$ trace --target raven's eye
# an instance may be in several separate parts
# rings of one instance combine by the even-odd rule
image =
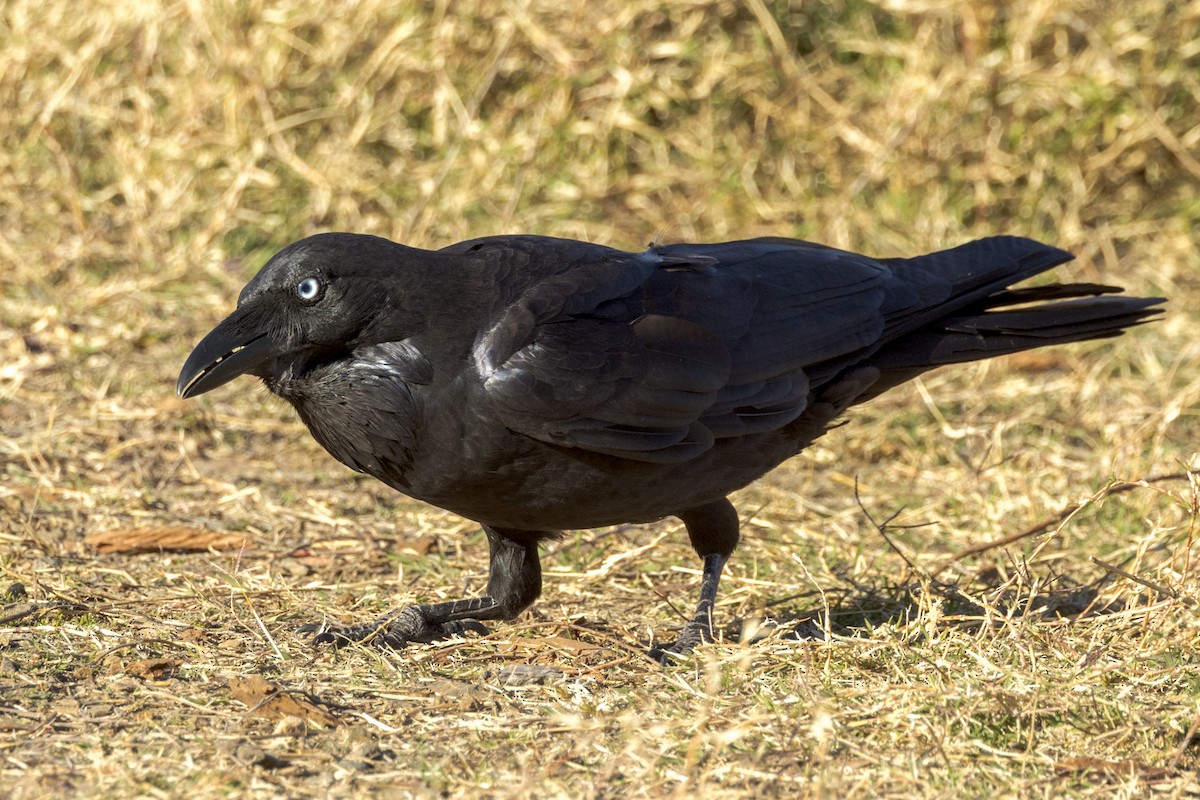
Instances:
[[[304,279],[298,283],[295,290],[298,297],[303,301],[310,302],[317,300],[321,295],[323,290],[323,286],[319,279],[312,277]]]

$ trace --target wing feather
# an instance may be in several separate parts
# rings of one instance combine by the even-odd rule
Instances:
[[[680,245],[581,261],[533,285],[490,326],[476,344],[475,362],[487,392],[509,428],[546,442],[641,461],[678,462],[711,448],[716,438],[748,435],[781,428],[801,415],[812,399],[807,367],[856,353],[874,344],[884,328],[883,306],[889,270],[877,261],[827,248],[782,239],[713,245]]]

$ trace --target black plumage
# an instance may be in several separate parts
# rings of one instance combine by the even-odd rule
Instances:
[[[638,254],[575,241],[531,236],[490,237],[426,252],[367,235],[325,234],[299,241],[274,256],[241,292],[237,309],[198,344],[181,371],[177,392],[187,398],[210,390],[243,373],[254,375],[294,406],[315,438],[338,460],[408,495],[482,523],[492,550],[487,594],[474,599],[410,607],[370,624],[326,630],[318,641],[371,640],[396,646],[481,627],[479,620],[511,619],[534,600],[542,588],[537,544],[561,531],[678,516],[704,566],[699,606],[675,644],[655,651],[660,658],[685,653],[711,634],[711,612],[721,571],[738,542],[738,516],[726,497],[809,445],[848,408],[934,367],[1006,354],[1044,345],[1112,336],[1157,314],[1161,299],[1111,296],[1120,289],[1090,284],[1007,288],[1072,258],[1065,252],[1027,239],[998,236],[918,258],[876,259],[789,239],[655,246]]]

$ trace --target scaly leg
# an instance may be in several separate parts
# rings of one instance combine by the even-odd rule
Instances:
[[[483,596],[440,603],[411,606],[391,612],[370,623],[326,628],[320,625],[304,625],[298,632],[315,632],[314,644],[330,643],[340,647],[352,642],[368,642],[375,645],[399,648],[411,642],[426,643],[468,631],[486,634],[487,630],[480,620],[506,620],[514,618],[537,598],[541,590],[541,571],[536,542],[547,535],[539,532],[511,531],[483,526],[490,545],[490,572],[487,593]]]
[[[693,548],[704,559],[699,602],[692,617],[682,630],[678,639],[670,645],[652,647],[650,657],[666,665],[689,654],[697,644],[713,641],[713,613],[719,581],[725,564],[739,541],[739,522],[736,510],[726,498],[676,515],[685,523]]]

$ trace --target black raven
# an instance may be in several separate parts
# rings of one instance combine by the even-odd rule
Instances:
[[[674,644],[651,651],[663,662],[710,638],[718,579],[739,538],[739,517],[726,496],[803,450],[849,408],[939,365],[989,358],[1045,345],[1113,336],[1158,314],[1161,298],[1110,297],[1120,289],[1090,283],[1008,288],[1072,258],[1067,252],[1024,238],[994,237],[916,258],[875,259],[799,240],[767,238],[716,244],[674,244],[627,252],[577,241],[533,236],[491,236],[428,252],[367,235],[329,233],[298,241],[276,254],[242,290],[236,309],[198,344],[182,368],[176,391],[185,399],[207,392],[242,374],[252,374],[293,405],[315,439],[340,462],[411,496],[481,523],[491,547],[487,593],[475,598],[405,608],[370,623],[321,631],[317,642],[370,641],[395,646],[483,628],[479,620],[511,619],[533,602],[542,589],[538,545],[561,531],[680,517],[703,566],[699,605]]]

